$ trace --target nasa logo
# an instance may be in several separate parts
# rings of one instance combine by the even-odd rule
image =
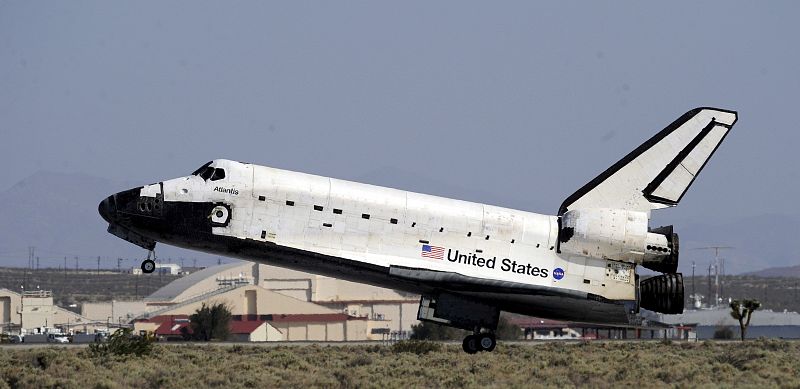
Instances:
[[[553,271],[553,278],[556,280],[561,280],[564,276],[565,274],[563,269],[559,268],[555,268]]]

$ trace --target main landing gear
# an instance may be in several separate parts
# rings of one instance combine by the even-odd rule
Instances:
[[[495,334],[488,332],[479,333],[481,332],[469,335],[462,341],[462,347],[464,351],[470,354],[474,354],[480,351],[485,351],[490,352],[494,350],[497,343]]]
[[[439,292],[435,294],[421,296],[420,304],[417,319],[432,322],[451,327],[467,330],[472,330],[474,334],[467,336],[463,341],[462,346],[465,353],[474,354],[481,351],[492,352],[497,344],[494,331],[497,329],[500,311],[496,306],[461,295],[454,294],[447,292]]]
[[[148,274],[153,273],[155,270],[156,265],[154,260],[152,260],[155,259],[155,254],[153,250],[152,250],[148,252],[148,254],[147,259],[144,260],[141,265],[141,269],[143,273]],[[151,254],[153,258],[153,259],[151,259]]]

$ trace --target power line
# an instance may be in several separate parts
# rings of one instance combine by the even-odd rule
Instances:
[[[711,287],[711,272],[713,267],[715,276],[714,278],[715,294],[715,298],[713,306],[717,306],[719,302],[720,295],[722,292],[720,280],[720,271],[721,267],[719,255],[720,250],[728,249],[732,249],[735,247],[727,246],[709,246],[705,247],[694,248],[691,250],[709,250],[713,249],[715,253],[715,258],[713,264],[709,265],[708,273],[709,291],[709,298],[712,292]],[[723,278],[724,280],[724,270],[722,270]],[[722,263],[724,267],[724,258]]]

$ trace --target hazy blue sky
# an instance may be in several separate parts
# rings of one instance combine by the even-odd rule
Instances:
[[[482,193],[491,193],[493,203],[553,214],[568,195],[687,110],[700,105],[739,110],[741,120],[671,217],[720,220],[736,215],[796,212],[800,137],[796,116],[800,93],[799,7],[798,2],[669,2],[669,6],[626,2],[296,2],[0,2],[0,145],[2,190],[39,170],[74,172],[146,183],[187,174],[211,158],[227,158],[348,179],[367,175],[376,169],[393,168],[465,188],[463,199],[489,201]]]

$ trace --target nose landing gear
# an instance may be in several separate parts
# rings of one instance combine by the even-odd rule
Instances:
[[[141,269],[143,273],[148,274],[153,273],[155,270],[156,265],[154,260],[153,259],[155,259],[155,255],[154,250],[150,250],[148,253],[147,259],[144,260],[141,265]],[[151,254],[153,258],[152,260],[151,258]]]

